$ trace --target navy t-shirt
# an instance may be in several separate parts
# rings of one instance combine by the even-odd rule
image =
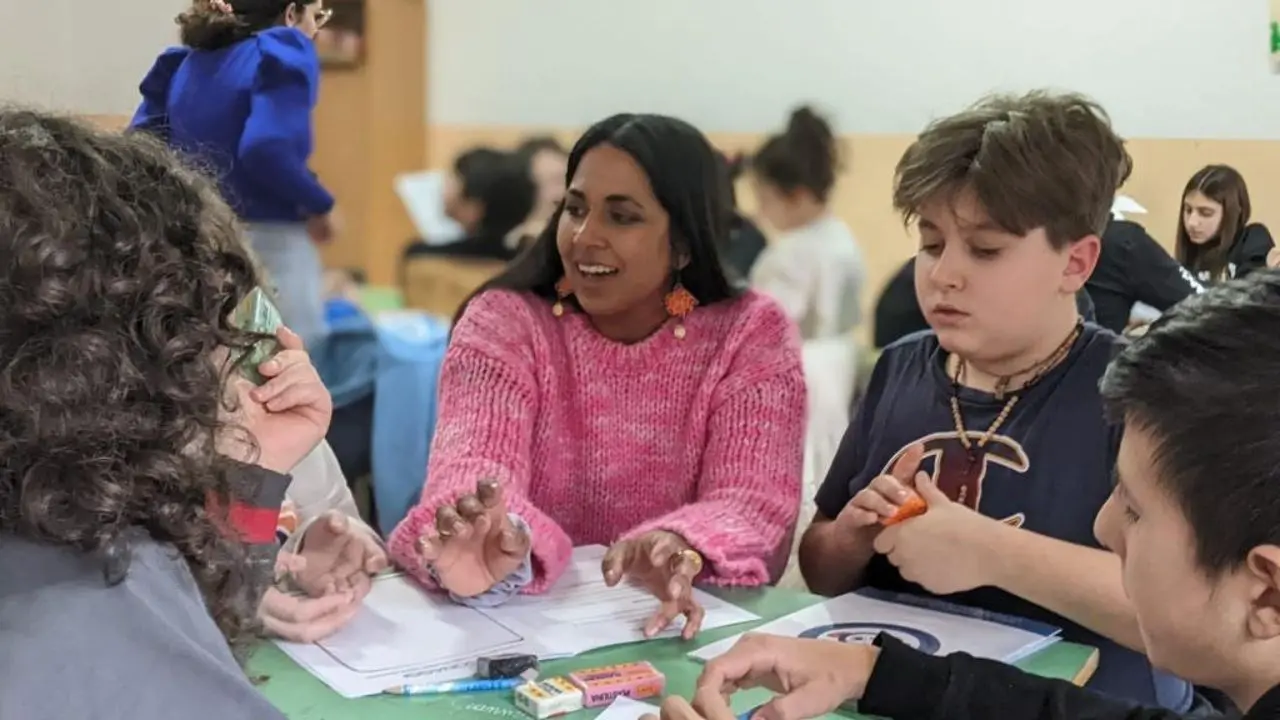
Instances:
[[[926,453],[922,470],[933,473],[939,487],[952,498],[986,515],[1047,536],[1085,546],[1099,547],[1092,530],[1095,516],[1111,492],[1113,470],[1121,429],[1106,423],[1097,384],[1122,341],[1109,331],[1088,323],[1065,360],[1020,396],[1008,417],[980,453],[983,460],[971,466],[959,438],[950,409],[951,381],[945,370],[946,354],[931,331],[911,335],[886,348],[877,362],[863,402],[815,499],[820,514],[832,518],[877,475],[887,472],[898,455],[913,443],[923,442]],[[1063,629],[1063,639],[1099,648],[1101,660],[1088,688],[1182,711],[1190,705],[1193,691],[1188,683],[1153,669],[1146,658],[1062,617],[1004,591],[989,587],[947,596],[947,601],[1047,622]],[[961,387],[960,398],[965,427],[973,441],[983,436],[1005,404],[991,394]],[[864,584],[884,590],[929,595],[922,587],[903,579],[886,557],[876,555],[866,570]]]

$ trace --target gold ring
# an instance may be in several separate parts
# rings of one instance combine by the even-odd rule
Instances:
[[[694,569],[692,575],[694,577],[701,573],[704,567],[704,561],[702,555],[692,548],[687,548],[680,551],[678,555],[691,563]]]

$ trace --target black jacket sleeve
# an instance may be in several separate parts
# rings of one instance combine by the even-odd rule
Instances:
[[[1073,720],[1171,720],[1183,717],[1171,710],[1141,707],[1129,702],[1107,697],[1062,681],[1030,675],[1012,666],[959,653],[944,657],[926,655],[911,649],[891,636],[881,635],[876,642],[881,652],[858,707],[860,713],[902,720]]]
[[[914,258],[912,258],[893,276],[882,291],[876,303],[873,330],[874,344],[877,349],[883,348],[906,336],[930,328],[919,305],[914,286]]]
[[[1140,225],[1135,224],[1128,234],[1127,243],[1129,254],[1127,265],[1131,272],[1134,298],[1163,312],[1190,295],[1203,292],[1204,288],[1191,273],[1179,263]]]
[[[1259,224],[1252,224],[1246,227],[1242,237],[1231,255],[1236,267],[1234,278],[1243,278],[1255,270],[1266,267],[1267,255],[1275,245],[1274,239],[1265,225]]]

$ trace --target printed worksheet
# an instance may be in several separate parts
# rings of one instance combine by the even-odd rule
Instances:
[[[644,624],[659,606],[659,602],[645,590],[624,583],[612,589],[605,584],[600,567],[607,548],[597,545],[575,548],[569,569],[549,592],[541,596],[523,596],[509,601],[502,606],[484,611],[487,616],[556,654],[576,654],[603,647],[646,640],[643,634]],[[758,616],[695,588],[695,595],[707,613],[702,626],[703,631],[758,620]],[[684,624],[681,617],[661,637],[677,637]]]
[[[823,639],[847,643],[869,644],[881,633],[892,635],[914,649],[927,654],[946,655],[956,652],[1012,663],[1059,641],[1060,629],[1046,624],[948,604],[940,600],[865,590],[827,600],[760,626],[753,632],[792,637]],[[739,634],[690,653],[694,659],[708,660],[727,652],[740,638]]]
[[[395,575],[377,578],[358,615],[343,629],[316,644],[276,643],[293,659],[344,697],[360,697],[379,693],[395,685],[444,682],[473,676],[479,656],[512,652],[546,653],[528,643],[524,637],[473,609],[455,604],[442,596],[426,592],[407,577]]]

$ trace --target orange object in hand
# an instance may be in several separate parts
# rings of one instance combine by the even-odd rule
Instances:
[[[921,496],[915,492],[911,492],[909,496],[891,517],[882,520],[882,525],[886,526],[891,526],[920,515],[924,514],[928,508],[927,504]]]

